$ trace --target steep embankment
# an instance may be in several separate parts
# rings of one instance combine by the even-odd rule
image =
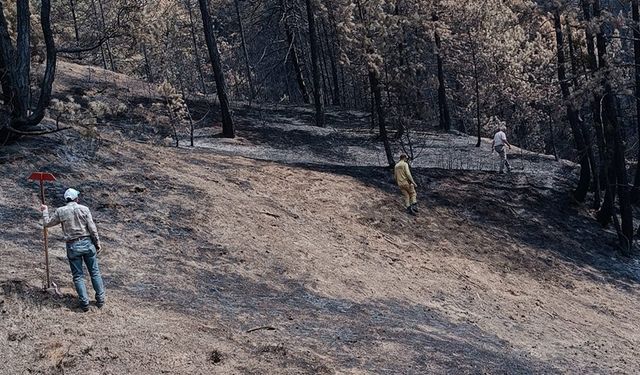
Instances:
[[[0,218],[3,224],[0,247],[0,373],[235,373],[635,373],[640,366],[638,262],[617,258],[611,251],[614,236],[598,228],[585,210],[570,205],[567,195],[570,183],[560,172],[539,177],[530,172],[515,173],[511,178],[480,171],[452,171],[416,168],[423,210],[416,219],[405,215],[387,173],[379,167],[260,161],[232,155],[235,150],[177,149],[139,143],[104,127],[99,140],[91,142],[73,132],[6,148],[0,158]],[[25,180],[28,171],[45,168],[59,176],[59,181],[46,189],[52,204],[59,206],[61,190],[75,185],[93,211],[106,245],[102,265],[108,292],[108,306],[83,314],[74,309],[73,289],[58,229],[51,231],[52,275],[66,296],[56,300],[40,292],[43,270],[35,186]],[[301,138],[314,145],[312,134]],[[208,143],[226,142],[209,138]]]

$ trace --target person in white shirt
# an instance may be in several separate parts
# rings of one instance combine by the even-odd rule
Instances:
[[[65,191],[64,196],[67,204],[57,209],[50,215],[47,205],[41,205],[46,228],[61,224],[66,244],[67,254],[81,309],[85,312],[89,311],[89,298],[84,279],[83,264],[85,264],[90,275],[93,288],[95,292],[96,306],[102,308],[105,302],[105,290],[98,263],[97,254],[101,253],[101,245],[99,236],[89,208],[78,203],[79,192],[71,188]]]
[[[506,146],[511,150],[511,144],[507,141],[506,130],[506,125],[500,125],[499,130],[495,135],[492,144],[492,152],[495,150],[500,157],[500,173],[504,173],[504,167],[506,166],[508,172],[510,173],[511,171],[510,165],[507,159],[507,155],[505,147]]]

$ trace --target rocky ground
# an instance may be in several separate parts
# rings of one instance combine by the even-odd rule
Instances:
[[[635,259],[621,258],[614,252],[615,234],[599,228],[586,208],[573,204],[568,196],[575,175],[571,163],[558,163],[549,158],[516,150],[516,173],[506,177],[494,174],[488,146],[478,152],[468,137],[424,132],[423,152],[414,167],[421,203],[421,215],[411,218],[402,211],[399,195],[380,161],[383,156],[360,114],[336,112],[331,130],[308,127],[303,109],[264,108],[261,112],[238,107],[238,140],[229,141],[214,137],[215,129],[199,129],[196,148],[173,148],[152,144],[142,131],[145,125],[126,121],[126,114],[99,125],[98,137],[74,130],[0,149],[0,219],[3,224],[0,247],[0,374],[45,373],[145,374],[152,373],[197,374],[223,373],[256,374],[344,373],[465,374],[637,373],[640,363],[640,263]],[[61,205],[61,192],[70,185],[81,190],[83,203],[91,207],[104,240],[105,254],[100,258],[108,294],[107,307],[84,314],[77,309],[59,228],[51,231],[51,273],[65,296],[59,299],[42,292],[44,272],[36,186],[25,179],[33,169],[56,173],[59,181],[46,187],[50,205]],[[146,93],[135,82],[104,79],[104,96],[113,90],[136,101]],[[60,92],[88,72],[83,67],[61,68]],[[445,148],[441,158],[428,148]]]

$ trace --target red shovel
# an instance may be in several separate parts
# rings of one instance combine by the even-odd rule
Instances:
[[[50,278],[48,248],[47,227],[44,224],[44,217],[43,220],[43,228],[44,250],[45,254],[46,276],[46,290],[51,291],[57,295],[61,295],[57,285],[50,280]],[[55,177],[50,173],[42,172],[35,172],[30,175],[29,180],[35,181],[39,181],[40,187],[40,199],[42,204],[45,205],[44,185],[44,181],[56,181]]]

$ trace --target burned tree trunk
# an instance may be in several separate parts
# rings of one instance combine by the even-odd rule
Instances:
[[[578,115],[578,121],[584,141],[585,150],[588,160],[592,177],[591,189],[594,193],[592,209],[599,209],[601,201],[601,193],[599,167],[594,152],[591,131],[583,119]],[[573,89],[578,91],[577,68],[577,64],[573,38],[570,22],[567,19],[566,24],[571,64]]]
[[[471,50],[472,58],[473,72],[475,88],[476,113],[477,139],[476,147],[481,147],[481,119],[480,100],[479,77],[477,58],[475,46],[472,46]],[[469,31],[468,35],[470,43],[472,41],[471,34]]]
[[[312,70],[313,82],[315,114],[315,125],[321,127],[325,127],[325,121],[321,75],[319,61],[319,51],[320,51],[315,20],[314,0],[306,0],[307,14],[309,33],[310,50]]]
[[[207,94],[207,90],[204,78],[204,76],[200,59],[200,54],[197,41],[195,28],[195,24],[193,18],[193,12],[192,7],[191,0],[185,0],[185,4],[188,12],[189,18],[190,29],[191,39],[193,45],[194,53],[194,60],[199,77],[202,93],[206,95]]]
[[[640,17],[639,0],[632,0],[632,15],[634,23],[633,25],[634,47],[635,73],[636,122],[637,129],[639,140],[640,138]],[[640,147],[638,147],[636,170],[633,187],[631,194],[631,199],[632,203],[636,204],[640,203]]]
[[[441,39],[436,27],[434,34],[436,49],[436,53],[438,77],[438,95],[439,117],[440,125],[443,130],[449,131],[451,127],[451,119],[447,99],[443,64]],[[432,18],[434,22],[438,22],[438,16],[434,13]]]
[[[607,171],[606,146],[604,139],[604,133],[601,118],[600,102],[602,97],[598,94],[594,92],[591,104],[591,109],[595,131],[598,153],[597,173],[594,173],[594,178],[598,178],[595,184],[598,193],[594,195],[594,200],[593,207],[596,209],[601,208],[601,204],[602,200],[600,196],[602,191],[602,187],[606,185]],[[588,26],[585,31],[588,58],[588,64],[591,74],[594,75],[598,69],[598,59],[595,48],[594,35]],[[592,18],[590,7],[585,0],[581,4],[585,21],[590,22]]]
[[[327,46],[329,54],[330,65],[331,69],[331,75],[333,82],[333,91],[332,104],[336,106],[340,106],[342,102],[340,89],[340,85],[338,72],[336,60],[336,56],[335,49],[332,47],[330,39],[333,34],[329,32],[326,24],[323,20],[323,28],[325,36],[325,42]]]
[[[597,48],[599,55],[599,65],[605,72],[602,83],[604,88],[602,119],[604,128],[604,134],[607,145],[607,158],[610,163],[606,166],[612,170],[607,175],[607,188],[604,205],[598,214],[598,218],[603,224],[608,222],[612,217],[617,224],[617,219],[614,205],[616,192],[618,197],[618,206],[620,213],[620,226],[616,226],[621,250],[626,254],[630,254],[633,237],[633,217],[626,169],[625,150],[622,133],[618,120],[617,98],[614,92],[609,79],[608,64],[606,58],[606,42],[604,33],[601,28],[596,34]],[[593,4],[595,17],[600,17],[600,0],[595,0]]]
[[[287,56],[291,55],[291,62],[294,72],[297,84],[304,103],[307,104],[311,102],[307,87],[305,83],[303,72],[297,48],[295,43],[295,39],[289,23],[289,10],[284,0],[280,0],[280,4],[283,14],[282,20],[286,38],[287,38],[288,49]]]
[[[34,103],[30,93],[30,46],[31,38],[29,0],[17,0],[17,35],[15,48],[12,42],[2,3],[0,1],[0,73],[4,76],[0,82],[6,101],[0,111],[1,120],[0,127],[0,145],[16,140],[21,136],[31,134],[30,128],[40,123],[44,117],[46,109],[50,101],[56,66],[56,50],[51,27],[50,13],[51,7],[50,0],[41,0],[40,22],[43,33],[46,52],[46,59],[44,76],[40,84],[40,93],[37,103]]]
[[[591,178],[588,154],[584,142],[584,136],[581,129],[577,112],[570,98],[570,94],[569,85],[566,77],[566,73],[564,49],[564,39],[562,29],[561,18],[559,8],[554,13],[554,20],[557,48],[557,55],[558,65],[557,70],[558,78],[560,83],[562,96],[565,101],[568,119],[573,135],[581,166],[579,183],[573,193],[575,199],[580,202],[584,202],[589,189]]]
[[[75,41],[76,43],[76,47],[80,47],[80,40],[78,22],[76,12],[76,7],[74,1],[75,0],[69,0],[70,6],[70,8],[74,30]],[[82,54],[78,53],[78,58],[80,58]]]
[[[245,61],[245,68],[248,82],[249,90],[249,103],[250,105],[255,96],[255,92],[252,78],[250,62],[247,48],[245,35],[244,28],[241,15],[240,13],[239,0],[234,0],[235,9],[239,26],[239,30],[241,38],[241,43],[243,52],[243,56]]]
[[[379,81],[379,74],[375,67],[369,67],[368,75],[372,94],[372,105],[374,106],[378,121],[380,136],[384,146],[385,152],[389,166],[393,167],[395,164],[387,132],[384,111],[382,105],[382,96]]]
[[[214,78],[216,83],[217,94],[220,104],[222,116],[222,133],[224,137],[231,138],[235,137],[233,122],[230,111],[229,102],[227,96],[225,80],[218,48],[213,28],[212,20],[208,8],[208,0],[198,0],[202,16],[204,29],[205,38],[214,74]]]

